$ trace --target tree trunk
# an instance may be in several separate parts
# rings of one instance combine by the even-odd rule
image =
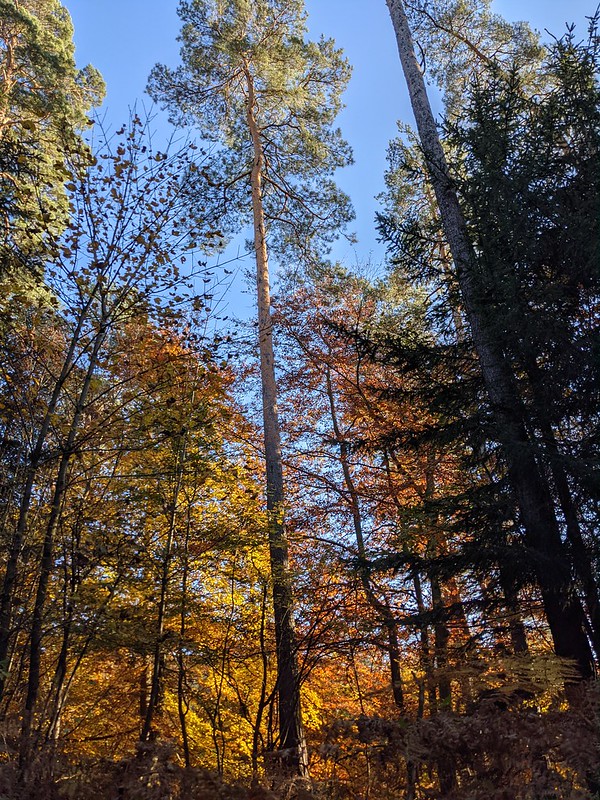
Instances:
[[[359,560],[359,575],[368,602],[377,614],[386,631],[387,649],[393,698],[396,708],[404,710],[404,695],[401,671],[401,662],[396,620],[387,599],[380,600],[374,590],[368,568],[362,525],[362,520],[358,493],[353,479],[348,456],[348,444],[342,435],[338,422],[329,364],[326,364],[326,385],[334,434],[339,450],[344,482],[352,513]]]
[[[191,526],[191,504],[188,503],[185,535],[183,546],[183,558],[181,582],[181,598],[179,638],[177,654],[178,679],[177,684],[178,715],[180,724],[185,765],[186,769],[190,769],[191,764],[187,716],[189,711],[188,690],[188,680],[185,655],[185,644],[187,632],[186,622],[188,611],[188,584],[189,562],[189,546]]]
[[[512,650],[517,655],[528,655],[529,651],[525,626],[519,612],[518,597],[518,591],[515,576],[501,564],[500,567],[500,582],[507,612],[507,620]]]
[[[247,91],[247,122],[252,141],[254,158],[251,175],[254,245],[256,264],[259,345],[265,455],[268,529],[276,641],[280,747],[284,768],[292,774],[303,777],[308,776],[308,756],[301,715],[300,684],[297,661],[293,608],[292,581],[289,569],[288,548],[284,516],[284,491],[280,428],[278,414],[273,345],[268,256],[262,189],[264,157],[259,127],[256,118],[256,102],[252,75],[246,67]]]
[[[548,485],[539,467],[527,434],[514,377],[498,345],[494,340],[484,309],[480,307],[476,274],[476,259],[469,239],[466,225],[450,175],[427,94],[424,80],[416,55],[402,0],[387,0],[420,139],[439,209],[443,227],[453,258],[468,320],[497,429],[526,533],[527,543],[536,556],[537,574],[545,611],[557,655],[576,661],[582,680],[591,677],[594,671],[592,654],[585,630],[585,617],[581,603],[574,590]]]
[[[173,540],[175,533],[177,508],[183,475],[183,468],[186,456],[187,436],[185,430],[181,435],[177,447],[173,493],[169,509],[168,527],[161,572],[160,591],[156,625],[156,634],[153,657],[150,690],[144,721],[140,737],[140,741],[147,741],[150,737],[154,715],[159,705],[161,691],[161,678],[164,658],[163,649],[165,617],[170,585],[171,563]]]
[[[51,687],[50,710],[48,717],[48,729],[45,738],[47,742],[56,742],[60,734],[61,718],[71,687],[91,645],[95,638],[100,621],[117,590],[121,576],[119,576],[112,586],[108,595],[98,608],[93,618],[86,627],[86,637],[78,653],[67,677],[68,660],[73,621],[73,613],[75,594],[78,588],[78,584],[73,586],[73,591],[69,600],[63,624],[63,640]]]
[[[573,565],[582,587],[591,627],[590,636],[596,657],[600,662],[600,596],[598,588],[597,577],[594,573],[592,559],[583,537],[577,508],[573,498],[568,478],[563,465],[563,458],[552,425],[546,412],[544,389],[544,377],[534,358],[526,352],[525,363],[532,391],[534,407],[540,431],[558,500],[566,526],[566,536],[571,552]]]
[[[22,726],[20,760],[20,767],[26,767],[29,756],[32,721],[39,691],[43,632],[43,622],[49,583],[54,566],[54,551],[55,539],[67,488],[67,477],[81,420],[102,346],[106,337],[106,317],[104,317],[97,333],[84,380],[77,399],[75,410],[66,441],[64,445],[53,494],[52,503],[45,533],[40,564],[40,571],[31,624],[29,674]]]

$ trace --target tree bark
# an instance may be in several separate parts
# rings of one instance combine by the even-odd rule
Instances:
[[[180,724],[185,767],[190,770],[191,763],[187,717],[189,709],[189,702],[187,697],[188,683],[185,655],[185,642],[187,633],[188,595],[189,551],[189,547],[191,527],[191,505],[188,503],[185,535],[183,545],[183,558],[181,582],[181,596],[180,619],[179,638],[177,654],[178,679],[177,684],[178,715]]]
[[[591,677],[594,671],[593,657],[585,630],[585,616],[571,578],[550,491],[528,438],[514,377],[492,332],[478,297],[476,258],[469,239],[467,228],[449,172],[420,66],[416,57],[411,33],[402,0],[386,0],[395,32],[400,56],[421,143],[435,194],[445,235],[451,251],[468,321],[494,418],[526,534],[527,543],[536,557],[538,583],[541,591],[545,612],[557,655],[575,660],[582,680]]]
[[[308,776],[308,756],[301,714],[300,690],[293,609],[292,581],[289,568],[288,547],[284,515],[284,484],[273,348],[268,253],[262,189],[265,162],[259,126],[256,117],[257,108],[251,71],[245,67],[247,86],[247,124],[251,136],[254,155],[251,176],[251,186],[258,314],[258,328],[265,456],[268,529],[276,641],[280,747],[283,767],[292,774],[304,777]]]
[[[177,445],[173,493],[169,508],[168,527],[161,570],[159,602],[157,612],[156,633],[153,656],[150,689],[145,717],[140,736],[140,741],[146,741],[150,738],[155,713],[159,705],[161,693],[161,675],[163,671],[164,656],[163,651],[165,621],[170,585],[172,551],[176,525],[176,518],[183,475],[183,470],[186,456],[187,438],[187,433],[183,431]]]

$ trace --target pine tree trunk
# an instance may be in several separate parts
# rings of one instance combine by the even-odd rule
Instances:
[[[252,140],[254,158],[251,177],[254,243],[256,266],[260,371],[262,389],[263,427],[265,453],[268,529],[276,638],[280,749],[282,753],[282,765],[291,775],[308,776],[308,756],[301,715],[300,686],[297,661],[293,607],[292,581],[289,569],[288,548],[284,516],[284,491],[280,428],[277,403],[277,389],[275,376],[267,242],[262,190],[264,159],[259,127],[255,116],[256,103],[252,76],[247,68],[246,73],[248,93],[247,106],[247,122]]]
[[[466,313],[497,428],[526,533],[527,543],[536,556],[538,581],[556,653],[577,663],[581,677],[585,679],[593,676],[593,659],[585,628],[585,617],[581,603],[574,590],[548,485],[539,467],[527,435],[514,378],[498,345],[494,340],[485,312],[479,304],[474,255],[469,238],[466,225],[451,178],[428,97],[421,69],[415,54],[413,42],[402,0],[387,0],[419,135],[439,209],[444,232],[452,254]]]

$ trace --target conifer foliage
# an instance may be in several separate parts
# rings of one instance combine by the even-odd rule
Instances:
[[[335,123],[351,69],[331,39],[309,40],[302,0],[181,0],[181,65],[154,67],[148,89],[180,128],[163,149],[137,114],[116,130],[85,118],[103,91],[97,72],[75,69],[69,12],[56,0],[0,0],[0,281],[0,799],[179,800],[597,800],[600,794],[598,669],[600,665],[599,496],[600,111],[598,17],[592,17],[588,40],[570,30],[544,47],[526,24],[509,24],[492,13],[489,0],[388,1],[419,125],[392,142],[378,229],[388,248],[388,262],[378,271],[330,262],[330,246],[352,218],[350,202],[333,180],[352,155]],[[225,275],[204,262],[236,232],[247,229],[256,266],[257,332],[218,313]],[[408,22],[445,97],[445,123],[439,127],[431,113]]]
[[[72,152],[85,149],[80,133],[87,123],[86,113],[103,98],[104,86],[98,72],[90,66],[80,71],[76,68],[74,59],[73,30],[68,10],[57,0],[4,0],[0,5],[0,67],[2,78],[0,93],[0,271],[2,275],[13,269],[24,280],[33,269],[33,258],[41,266],[41,249],[49,233],[59,231],[67,222],[67,200],[63,186],[68,179],[68,159]]]

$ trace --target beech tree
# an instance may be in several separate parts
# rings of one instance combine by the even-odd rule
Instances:
[[[349,74],[349,67],[332,40],[306,41],[305,12],[301,1],[263,0],[251,3],[244,0],[184,0],[178,9],[182,20],[182,65],[174,70],[157,65],[150,76],[149,91],[153,98],[167,106],[175,122],[196,124],[202,137],[218,143],[221,163],[211,176],[215,204],[225,225],[252,223],[256,273],[259,351],[263,409],[267,507],[277,648],[280,746],[293,773],[307,773],[307,757],[302,728],[292,602],[292,591],[285,526],[285,501],[270,304],[269,256],[272,252],[294,269],[306,264],[316,269],[329,243],[351,217],[348,199],[338,191],[331,177],[334,170],[350,162],[350,152],[338,129],[332,127]]]

